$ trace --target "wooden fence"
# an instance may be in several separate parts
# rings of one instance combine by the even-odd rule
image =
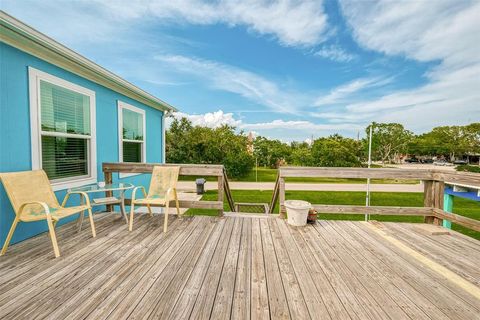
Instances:
[[[292,178],[359,178],[409,180],[422,180],[424,185],[424,207],[359,206],[355,205],[335,205],[315,204],[311,205],[319,212],[329,214],[365,214],[411,216],[425,216],[425,222],[442,225],[443,218],[473,230],[480,231],[480,221],[444,211],[443,206],[444,187],[446,182],[470,186],[480,189],[480,173],[446,172],[437,170],[374,168],[333,168],[299,167],[280,167],[270,205],[270,213],[272,213],[278,200],[280,208],[280,217],[285,217],[285,179]]]
[[[113,183],[113,173],[152,173],[153,167],[156,166],[180,166],[180,176],[190,176],[213,177],[217,177],[218,189],[217,201],[209,201],[201,200],[197,201],[193,200],[180,200],[179,204],[181,208],[215,209],[219,211],[219,215],[223,215],[224,207],[224,191],[231,211],[235,211],[235,205],[230,190],[227,176],[223,165],[208,165],[186,164],[169,164],[147,163],[103,163],[102,169],[106,183]],[[131,203],[131,199],[126,199],[124,204],[128,205]],[[107,197],[112,196],[111,192],[106,195]],[[110,212],[113,208],[107,208]],[[171,206],[175,205],[172,201]]]

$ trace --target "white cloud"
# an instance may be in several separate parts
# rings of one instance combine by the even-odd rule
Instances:
[[[314,53],[314,55],[334,61],[339,62],[349,62],[355,59],[356,55],[349,53],[337,45],[332,45],[328,46],[322,46],[318,51]]]
[[[202,25],[222,23],[231,26],[244,26],[253,32],[262,35],[271,35],[277,38],[281,44],[288,46],[311,46],[321,42],[326,38],[327,17],[324,11],[323,1],[315,0],[246,0],[242,1],[230,0],[221,0],[212,2],[197,0],[184,0],[170,1],[158,0],[154,1],[140,0],[132,1],[96,0],[97,4],[101,5],[107,14],[118,19],[138,19],[153,18],[162,23],[186,23]]]
[[[139,24],[149,23],[153,22],[166,25],[179,24],[209,25],[222,24],[233,27],[238,26],[246,27],[253,34],[269,36],[277,39],[279,43],[285,46],[294,46],[309,47],[320,43],[328,37],[327,32],[328,27],[327,16],[324,11],[323,0],[220,0],[216,1],[186,0],[167,1],[163,0],[89,0],[64,2],[60,0],[37,1],[31,0],[18,1],[10,0],[2,0],[2,9],[15,14],[19,13],[30,21],[35,21],[34,25],[47,26],[50,35],[70,43],[75,42],[80,36],[87,38],[99,40],[128,32],[130,27],[134,27]],[[48,15],[37,14],[45,11],[57,13],[54,20]],[[82,19],[78,18],[81,12]]]
[[[368,88],[381,86],[391,82],[392,78],[364,78],[356,79],[346,84],[337,87],[331,90],[329,94],[319,97],[314,103],[315,106],[319,106],[330,105],[341,103],[346,101],[350,97],[354,94],[364,89]]]
[[[480,2],[447,0],[429,1],[390,1],[384,0],[372,2],[367,6],[362,2],[342,1],[341,7],[345,17],[352,28],[355,39],[362,47],[382,52],[388,55],[400,55],[423,62],[439,61],[426,75],[428,83],[418,88],[398,91],[378,98],[358,101],[346,106],[345,113],[354,116],[370,113],[375,121],[393,121],[402,122],[408,127],[416,131],[427,130],[434,126],[450,124],[463,124],[480,119],[480,43],[477,32],[480,28]]]
[[[281,88],[275,83],[256,74],[236,67],[202,59],[196,59],[178,55],[160,55],[155,57],[156,60],[166,63],[169,67],[196,77],[200,79],[212,88],[223,90],[238,94],[250,100],[267,107],[276,112],[291,113],[297,109],[297,104],[300,98],[292,94]]]
[[[240,127],[242,128],[256,130],[267,130],[272,129],[293,130],[308,131],[317,130],[345,130],[354,131],[360,128],[358,125],[348,123],[340,124],[318,124],[308,121],[298,120],[294,120],[286,121],[281,119],[277,119],[272,121],[260,123],[242,123]]]
[[[321,135],[319,131],[328,131],[328,134],[342,131],[343,132],[355,132],[359,130],[364,130],[363,126],[352,123],[348,123],[336,124],[337,123],[327,124],[323,123],[319,124],[310,121],[298,120],[290,120],[276,119],[268,122],[248,123],[234,117],[233,113],[225,113],[222,109],[214,112],[210,112],[203,114],[190,114],[179,112],[173,114],[173,117],[177,119],[186,118],[191,121],[193,125],[195,125],[212,128],[217,128],[223,125],[229,125],[248,132],[252,132],[254,136],[265,135],[265,132],[272,130],[281,130],[285,132],[301,132],[316,133],[316,135]],[[167,123],[167,127],[169,127],[172,121],[171,118]]]
[[[206,114],[188,114],[180,112],[174,113],[173,117],[177,119],[186,118],[191,121],[194,126],[199,126],[213,128],[217,128],[226,125],[237,127],[241,124],[241,120],[235,120],[232,113],[225,113],[221,110],[217,110],[219,111],[204,113]]]

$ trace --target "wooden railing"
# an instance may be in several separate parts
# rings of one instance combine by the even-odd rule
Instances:
[[[473,230],[480,231],[480,221],[443,211],[443,200],[445,183],[452,183],[480,188],[480,174],[460,172],[446,172],[438,170],[374,168],[337,168],[303,167],[280,167],[270,205],[270,213],[273,212],[278,199],[280,210],[280,217],[285,217],[285,178],[346,178],[412,180],[422,180],[424,185],[424,207],[359,206],[355,205],[337,205],[311,204],[319,212],[329,214],[373,214],[377,215],[424,216],[427,223],[442,224],[442,220],[446,219]]]
[[[153,167],[156,166],[180,166],[179,176],[186,176],[216,177],[218,186],[218,195],[216,201],[197,200],[180,200],[179,204],[181,208],[214,209],[218,210],[219,215],[223,215],[224,207],[224,192],[225,192],[231,211],[235,211],[235,205],[231,195],[227,177],[223,165],[208,165],[186,164],[169,164],[147,163],[103,163],[102,169],[106,183],[113,183],[113,173],[152,173]],[[124,204],[129,205],[130,203],[130,199],[126,199]],[[106,210],[112,211],[111,207]],[[107,197],[112,195],[107,193]],[[170,204],[174,206],[174,202]]]

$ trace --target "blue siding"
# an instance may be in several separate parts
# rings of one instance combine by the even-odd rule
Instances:
[[[85,79],[3,43],[0,43],[0,163],[0,172],[31,170],[30,119],[28,81],[28,67],[30,66],[94,91],[96,96],[97,179],[100,181],[104,180],[101,168],[102,162],[118,162],[118,128],[117,99],[146,110],[146,124],[147,162],[162,162],[162,121],[163,113],[102,86]],[[0,186],[0,244],[2,246],[15,215],[9,201],[2,186]],[[42,222],[20,223],[15,232],[12,243],[26,239],[47,230],[46,223]],[[148,186],[149,180],[149,175],[139,175],[122,179],[135,184]],[[61,203],[66,192],[65,190],[56,192],[57,197]],[[64,220],[63,223],[70,221],[76,216]],[[118,180],[118,176],[114,176],[114,181]]]

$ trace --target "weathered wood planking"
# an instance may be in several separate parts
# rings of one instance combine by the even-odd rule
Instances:
[[[190,164],[175,164],[153,163],[123,163],[102,163],[102,171],[105,173],[114,173],[118,172],[127,173],[151,173],[154,166],[179,166],[180,170],[179,174],[185,176],[223,176],[223,165],[212,165]]]
[[[285,198],[285,179],[282,177],[279,178],[278,186],[278,190],[279,196],[278,194],[279,202],[279,217],[281,218],[285,218],[286,216],[286,209],[284,205],[286,199]],[[271,210],[273,211],[274,205]]]
[[[228,249],[231,244],[232,233],[236,220],[234,219],[227,219],[225,227],[225,232],[217,246],[214,255],[203,280],[203,282],[199,290],[196,294],[196,298],[195,303],[190,312],[189,317],[191,319],[209,319],[215,300],[216,293],[221,275],[223,271],[223,267]]]
[[[378,206],[368,206],[370,207],[351,205],[321,205],[313,204],[312,207],[320,213],[341,214],[364,214],[366,213],[378,215],[402,215],[425,216],[429,216],[433,214],[432,208],[422,207],[400,207]]]
[[[229,181],[225,168],[223,168],[224,187],[225,195],[226,195],[229,206],[233,211],[236,211],[236,208],[234,200],[230,190]]]
[[[212,209],[223,210],[223,202],[217,201],[213,201],[203,200],[199,201],[191,200],[179,200],[179,207],[182,208],[187,208],[208,209]],[[125,205],[129,206],[131,203],[131,199],[127,198],[125,200]],[[163,205],[160,205],[152,204],[149,206],[154,207],[163,207]],[[175,202],[171,200],[170,204],[171,206],[175,206]]]
[[[322,213],[341,214],[363,214],[394,215],[425,216],[424,222],[442,226],[443,219],[447,219],[447,215],[453,221],[465,227],[478,231],[479,226],[477,221],[452,214],[447,213],[443,211],[443,196],[446,182],[475,187],[480,187],[480,174],[475,173],[455,172],[455,173],[436,170],[410,169],[372,168],[335,168],[313,167],[280,167],[270,206],[270,213],[272,213],[276,205],[277,197],[279,200],[280,218],[285,218],[285,178],[294,177],[302,177],[306,178],[317,177],[345,178],[410,179],[422,180],[424,184],[424,207],[396,207],[374,206],[338,205],[331,205],[313,204],[312,206],[318,211]]]
[[[462,172],[440,172],[439,175],[440,180],[445,181],[443,182],[449,183],[467,186],[475,187],[480,189],[480,174],[476,173]]]
[[[453,213],[450,213],[438,208],[434,208],[433,211],[436,217],[452,221],[452,222],[463,226],[470,229],[480,232],[480,221]]]
[[[76,234],[74,224],[60,227],[59,234],[71,237],[61,259],[45,258],[45,254],[35,254],[35,250],[46,251],[50,244],[46,234],[13,246],[0,261],[0,317],[7,319],[125,319],[132,318],[155,319],[310,319],[401,319],[474,319],[480,312],[480,301],[457,282],[445,276],[429,264],[423,263],[391,241],[386,241],[382,235],[363,222],[337,221],[319,221],[315,226],[291,227],[284,220],[259,218],[246,215],[227,216],[222,218],[197,216],[174,219],[167,233],[162,232],[163,218],[143,214],[138,217],[138,227],[129,233],[117,215],[107,214],[98,220],[99,232],[96,240],[87,238],[88,229]],[[458,277],[478,287],[478,265],[480,261],[480,242],[452,231],[450,236],[426,236],[415,231],[413,224],[386,223],[381,232],[389,232],[402,244],[440,264]],[[22,272],[17,273],[17,263]]]
[[[275,207],[278,199],[279,191],[279,181],[280,177],[278,173],[277,175],[273,191],[272,196],[269,207],[269,213],[273,213]]]
[[[263,252],[262,241],[259,219],[252,219],[252,231],[251,229],[252,239],[251,266],[251,300],[250,304],[251,308],[251,320],[257,320],[266,319],[270,317],[269,301],[266,280],[266,275]]]
[[[368,238],[372,242],[371,245],[382,259],[388,262],[389,266],[395,268],[404,279],[419,292],[430,300],[432,304],[440,308],[448,317],[458,319],[473,319],[477,318],[480,311],[479,299],[472,295],[456,282],[452,282],[450,276],[443,273],[431,264],[424,264],[411,254],[419,253],[414,250],[409,253],[405,252],[402,248],[385,239],[380,232],[372,232],[373,228],[367,223],[357,223],[356,228],[363,236]],[[457,251],[461,255],[467,255],[469,251]],[[384,254],[378,253],[378,250],[387,252]],[[419,257],[425,257],[421,254]]]
[[[382,168],[355,168],[333,167],[279,167],[279,176],[284,178],[297,177],[305,178],[309,177],[332,178],[360,178],[387,179],[430,180],[434,180],[434,171],[430,170],[415,169],[404,169]]]
[[[402,273],[402,260],[393,260],[391,256],[389,264],[384,256],[383,258],[383,253],[388,254],[388,250],[384,250],[369,238],[364,238],[359,227],[355,224],[346,223],[340,223],[332,224],[336,231],[348,241],[348,245],[353,249],[357,250],[361,254],[368,260],[376,270],[389,279],[391,283],[403,292],[408,297],[415,300],[409,302],[409,306],[416,306],[424,312],[428,319],[449,319],[441,310],[441,304],[438,304],[437,307],[432,307],[432,303],[436,300],[429,300],[428,295],[424,296],[423,292],[429,290],[428,287],[415,286],[412,282],[420,282],[416,279],[406,282],[404,278],[409,276],[409,272]]]
[[[179,200],[180,207],[184,208],[207,209],[214,209],[218,210],[219,216],[223,216],[224,206],[224,192],[225,194],[231,211],[235,211],[235,205],[228,182],[225,169],[224,169],[223,165],[210,165],[188,164],[173,164],[151,163],[103,163],[102,168],[105,180],[108,184],[113,181],[112,173],[151,173],[155,165],[156,166],[180,166],[179,176],[202,176],[206,177],[211,176],[217,177],[217,188],[218,190],[217,201],[183,200]],[[125,199],[126,205],[130,205],[132,199]],[[109,211],[113,211],[113,206],[108,204],[107,209]],[[106,196],[112,196],[112,192],[106,192]],[[175,202],[171,201],[169,206],[175,206]],[[158,205],[162,207],[164,205]]]

